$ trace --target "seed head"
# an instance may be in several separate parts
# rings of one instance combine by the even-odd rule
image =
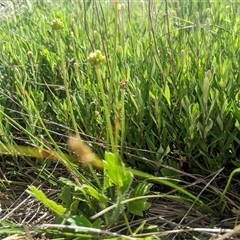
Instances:
[[[128,84],[128,81],[126,80],[122,80],[120,83],[121,90],[122,89],[126,89]]]
[[[75,62],[73,65],[74,68],[77,69],[78,69],[78,63]]]
[[[206,77],[208,78],[212,77],[210,76],[212,75],[211,70],[208,70],[205,74]]]
[[[62,29],[63,27],[64,29],[64,23],[58,18],[57,18],[53,20],[50,24],[52,28],[52,30],[57,31]]]
[[[208,8],[206,10],[207,15],[210,16],[211,12],[211,10],[212,9]]]
[[[206,21],[206,26],[209,27],[211,23],[211,22],[210,18],[207,18]]]
[[[28,51],[28,53],[27,54],[30,59],[33,58],[33,52],[32,51]]]
[[[195,18],[198,19],[199,19],[199,12],[196,12],[195,14]]]
[[[105,62],[106,61],[106,57],[102,55],[101,51],[99,50],[95,50],[95,51],[90,53],[87,59],[90,64],[94,66],[100,65],[100,64]]]

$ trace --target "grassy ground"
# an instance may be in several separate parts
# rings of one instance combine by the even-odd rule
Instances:
[[[0,235],[6,239],[10,236],[31,239],[107,239],[194,239],[206,239],[224,232],[219,228],[224,227],[229,234],[236,234],[239,229],[231,230],[237,225],[239,196],[237,189],[237,174],[240,170],[239,153],[240,133],[239,78],[240,46],[239,37],[239,3],[232,2],[192,1],[60,1],[26,1],[19,2],[7,1],[1,5],[0,68],[0,118],[1,190]]]

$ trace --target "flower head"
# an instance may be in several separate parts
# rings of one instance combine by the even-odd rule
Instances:
[[[33,58],[33,52],[32,51],[28,51],[28,53],[27,54],[30,59]]]
[[[102,54],[100,50],[95,50],[95,51],[90,53],[87,59],[90,64],[94,66],[99,65],[102,63],[104,63],[106,61],[106,57],[103,55]]]
[[[53,20],[50,24],[52,28],[52,30],[57,31],[62,29],[63,27],[64,29],[64,24],[61,19],[57,18]]]

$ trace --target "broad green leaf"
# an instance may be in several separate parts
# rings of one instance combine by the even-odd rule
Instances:
[[[114,184],[108,176],[108,174],[103,174],[105,175],[103,188],[104,190],[108,189],[108,188],[113,186]],[[104,170],[105,172],[105,169]]]
[[[130,213],[135,215],[137,216],[141,216],[141,217],[143,216],[143,212],[151,207],[151,204],[150,203],[143,200],[137,200],[132,202],[130,203],[132,203],[130,208],[129,206],[129,211]]]
[[[97,190],[92,187],[88,185],[82,185],[82,188],[81,189],[87,193],[89,195],[93,197],[102,203],[105,203],[106,202],[108,198],[104,195],[103,194],[98,192]]]
[[[211,118],[212,111],[213,112],[216,108],[216,103],[215,99],[213,100],[212,101],[210,107],[209,106],[207,114],[206,119]]]
[[[132,183],[133,178],[133,174],[130,172],[132,171],[126,170],[123,175],[123,184],[120,189],[121,189],[122,194],[126,193],[129,189]]]
[[[81,215],[80,216],[76,215],[75,216],[71,216],[68,220],[69,223],[74,226],[81,226],[88,227],[92,227],[92,224],[91,223],[85,216]]]
[[[107,197],[103,194],[102,193],[97,191],[95,188],[90,185],[84,184],[80,186],[79,186],[70,180],[64,178],[60,178],[60,180],[68,186],[73,187],[75,192],[83,192],[81,193],[89,195],[93,197],[102,203],[103,201],[104,203],[107,199]]]
[[[104,162],[105,166],[105,171],[110,180],[119,188],[121,189],[122,193],[125,193],[129,188],[132,182],[133,176],[133,175],[131,172],[131,171],[125,169],[124,165],[118,155],[112,153],[106,152],[105,154],[105,158],[106,162]],[[105,187],[107,187],[111,185],[111,183],[107,178],[105,182]]]
[[[68,207],[70,206],[72,202],[71,191],[70,187],[66,186],[63,187],[65,188],[63,188],[61,193],[60,193],[59,197],[67,206]]]
[[[108,176],[114,184],[118,186],[119,188],[123,186],[123,176],[124,168],[117,155],[109,152],[106,152],[105,155],[105,160],[104,164],[106,169],[106,172]]]
[[[28,191],[27,189],[27,191],[28,193],[37,199],[42,203],[49,209],[53,212],[60,216],[64,216],[64,215],[66,212],[66,208],[65,208],[61,205],[52,200],[48,199],[46,195],[41,191],[43,190],[38,190],[35,186],[30,186]]]
[[[132,201],[128,203],[128,208],[129,212],[135,215],[139,216],[143,216],[143,211],[147,210],[151,205],[151,204],[147,202],[147,199],[137,199],[139,200]],[[134,189],[131,191],[129,198],[135,198],[133,197],[143,196],[147,194],[152,186],[153,186],[153,184],[145,182],[139,183],[138,186]]]
[[[79,202],[81,202],[77,199],[78,200],[73,200],[70,206],[71,213],[74,214],[79,212],[79,208],[78,210],[79,206]]]
[[[101,228],[101,224],[104,222],[99,218],[92,224],[93,229],[94,228],[100,229]]]

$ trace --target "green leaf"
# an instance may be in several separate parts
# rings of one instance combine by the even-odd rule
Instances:
[[[167,101],[169,106],[171,106],[171,96],[170,89],[167,83],[165,84],[164,95]]]
[[[71,225],[76,226],[92,227],[92,224],[91,223],[85,216],[81,215],[79,216],[70,216],[72,217],[68,219],[68,221]]]
[[[111,152],[106,152],[105,155],[105,159],[106,161],[104,163],[105,167],[105,171],[110,180],[120,189],[121,189],[123,195],[127,190],[128,190],[132,182],[133,176],[132,172],[128,170],[129,171],[126,170],[124,165],[123,163],[117,154],[109,153]],[[112,185],[110,183],[106,178],[105,185],[106,183],[105,187]]]
[[[238,168],[240,168],[240,161],[237,161],[231,160],[231,163]]]
[[[223,128],[223,122],[219,114],[216,119],[217,122],[222,132],[223,130],[224,126]]]
[[[105,169],[107,175],[113,183],[119,187],[122,187],[123,184],[122,171],[123,173],[122,166],[120,168],[119,160],[117,155],[109,152],[106,152],[105,155],[105,163],[104,161]]]
[[[240,121],[240,110],[234,102],[233,104],[233,113],[234,117],[238,120],[239,123]]]
[[[78,206],[79,208],[79,202],[81,201],[77,200],[73,200],[70,206],[71,213],[73,214],[77,214],[79,211]]]
[[[106,203],[106,202],[108,198],[104,195],[103,194],[98,192],[97,190],[92,187],[88,185],[82,185],[82,190],[83,190],[88,194],[96,199],[100,202],[102,203]]]
[[[174,177],[176,179],[180,179],[179,173],[173,170],[174,169],[178,169],[179,171],[179,164],[175,161],[171,159],[168,159],[167,164],[168,162],[168,166],[174,168],[172,169],[166,168],[162,168],[161,171],[163,177]]]
[[[87,194],[90,195],[102,203],[105,202],[106,202],[107,198],[106,196],[99,192],[93,187],[90,185],[84,184],[81,186],[79,186],[70,180],[69,179],[61,178],[60,177],[60,181],[67,185],[68,186],[72,187],[73,187],[75,192],[79,192],[79,191],[83,193],[83,194]],[[69,195],[68,197],[67,194],[70,194],[69,190],[65,189],[66,192],[62,192],[61,196],[60,194],[60,199],[64,201],[65,204],[67,200],[71,205],[71,199],[68,199]]]
[[[81,189],[76,183],[69,179],[62,177],[60,177],[59,180],[61,182],[67,186],[69,186],[73,188],[75,190],[73,191],[77,191]]]
[[[113,186],[114,184],[108,176],[107,175],[104,179],[104,184],[103,189],[105,190]]]
[[[213,126],[213,122],[210,118],[207,120],[207,122],[208,120],[207,125],[204,130],[204,138],[207,138],[208,132],[210,131]]]
[[[137,103],[134,97],[130,95],[130,97],[132,101],[132,103],[133,103],[135,107],[137,112],[139,112],[139,108]]]
[[[129,208],[129,212],[132,214],[136,215],[137,216],[141,216],[142,218],[143,214],[143,210],[144,211],[150,208],[151,206],[151,204],[150,203],[143,200],[136,200],[135,203],[134,201],[132,205],[131,203],[131,208]]]
[[[55,201],[48,199],[46,195],[40,190],[38,190],[35,186],[30,186],[28,191],[27,189],[27,191],[28,193],[37,199],[42,203],[49,209],[53,212],[60,216],[64,216],[64,215],[66,212],[66,208],[65,208],[61,205],[56,203]]]
[[[129,171],[126,170],[123,175],[123,184],[120,189],[121,189],[122,194],[126,193],[129,189],[132,183],[133,178],[133,174]]]
[[[100,229],[101,228],[101,224],[104,222],[99,218],[92,224],[93,229],[94,228]]]
[[[133,201],[132,201],[128,203],[128,208],[129,212],[135,215],[139,216],[143,216],[143,211],[147,210],[151,205],[151,204],[147,202],[147,199],[141,199]],[[153,186],[153,184],[145,182],[141,182],[136,188],[131,191],[129,198],[134,198],[139,196],[143,196],[147,194],[152,186]]]
[[[63,21],[63,15],[61,11],[57,11],[59,12],[56,12],[56,17]]]
[[[59,197],[67,206],[68,207],[70,206],[72,202],[71,191],[70,187],[66,186],[63,187],[65,188],[63,188],[61,193],[60,193]]]

